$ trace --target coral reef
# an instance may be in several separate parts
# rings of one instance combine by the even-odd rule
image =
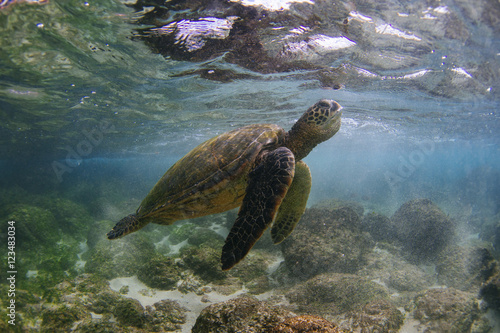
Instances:
[[[455,226],[452,220],[445,215],[434,203],[428,199],[416,199],[404,203],[394,214],[391,219],[398,238],[401,242],[408,258],[417,263],[433,261],[440,252],[452,241],[455,231]]]
[[[457,290],[453,288],[447,288],[443,289],[430,289],[416,296],[413,303],[414,309],[412,314],[415,319],[419,321],[421,325],[425,327],[426,331],[437,332],[453,332],[462,333],[470,332],[475,321],[479,319],[480,312],[478,302],[474,295]]]
[[[326,315],[337,315],[348,312],[354,312],[361,309],[372,300],[384,300],[389,298],[386,288],[376,283],[352,274],[328,273],[324,273],[299,284],[285,292],[286,297],[297,309],[297,311],[304,313]]]
[[[159,255],[151,258],[145,263],[142,266],[139,270],[137,275],[140,280],[150,287],[164,290],[168,290],[174,288],[181,277],[181,273],[179,269],[172,258]]]
[[[52,209],[44,208],[28,204],[15,204],[11,207],[12,211],[5,219],[2,224],[3,230],[7,230],[6,221],[16,221],[15,246],[16,256],[19,264],[17,268],[18,274],[27,278],[19,279],[17,286],[39,292],[43,291],[69,277],[77,275],[79,269],[76,265],[80,251],[80,243],[84,237],[77,232],[83,232],[83,228],[73,228],[71,220],[73,215],[64,209],[54,215],[54,207],[58,207],[63,202],[78,210],[80,206],[65,200],[56,200]],[[50,201],[33,199],[33,202],[50,205]]]
[[[317,203],[312,206],[312,208],[326,209],[327,210],[332,211],[341,208],[348,207],[355,211],[358,216],[362,217],[364,214],[364,208],[360,203],[353,201],[349,201],[341,200],[337,198],[333,198],[325,200],[324,200]]]
[[[169,300],[161,300],[153,305],[146,307],[146,316],[147,322],[149,322],[148,326],[151,327],[151,331],[155,332],[172,331],[177,331],[181,329],[183,324],[186,323],[186,315],[187,309],[179,305],[177,301]]]
[[[372,212],[362,216],[364,208],[351,202],[327,200],[307,210],[295,230],[281,246],[272,246],[268,234],[243,261],[228,272],[220,270],[220,259],[223,238],[213,230],[230,218],[234,223],[234,211],[165,229],[167,238],[154,225],[118,241],[110,242],[104,237],[114,221],[102,220],[92,223],[83,207],[65,199],[52,202],[50,198],[37,198],[29,204],[17,203],[10,205],[8,219],[15,219],[19,228],[19,273],[27,277],[20,280],[16,293],[17,331],[66,332],[179,332],[193,327],[193,332],[350,332],[357,333],[380,332],[397,333],[414,327],[431,332],[459,332],[492,333],[490,321],[480,309],[478,296],[484,301],[483,310],[500,311],[500,269],[487,243],[472,242],[452,245],[454,225],[431,201],[424,199],[407,202],[390,218]],[[115,285],[111,290],[108,279],[135,276],[150,288],[142,290],[133,285]],[[4,309],[0,309],[0,332],[9,330]],[[150,299],[161,293],[169,295],[147,303],[138,294]],[[430,243],[416,244],[418,238],[435,236]],[[437,284],[448,286],[441,289],[429,289]],[[0,284],[0,293],[6,294],[6,286]],[[432,248],[435,254],[423,249],[424,245]],[[83,274],[81,266],[82,260],[86,262]],[[259,295],[260,301],[248,294]],[[243,292],[249,293],[239,297],[234,296]]]
[[[169,242],[174,245],[175,245],[182,242],[182,241],[186,240],[192,235],[193,231],[197,226],[195,224],[191,223],[186,223],[178,225],[173,225],[168,235],[169,235]]]
[[[316,333],[338,333],[342,332],[336,327],[336,325],[322,318],[317,316],[307,315],[302,315],[300,316],[292,317],[287,319],[271,330],[270,333],[299,333],[303,332]]]
[[[364,261],[364,257],[374,245],[368,234],[361,231],[361,224],[359,215],[352,209],[348,207],[343,207],[330,210],[313,208],[307,209],[293,233],[283,242],[282,250],[286,266],[291,276],[302,280],[324,272],[335,272],[354,273],[360,268]]]
[[[384,241],[392,241],[395,237],[395,232],[392,226],[389,218],[384,215],[374,212],[365,215],[362,220],[362,230],[367,232],[371,235],[374,240],[379,242]]]
[[[42,310],[41,317],[42,320],[41,325],[41,332],[65,332],[72,327],[74,323],[85,319],[90,319],[90,313],[80,304],[72,304],[70,305],[57,305],[47,306]]]
[[[268,267],[276,258],[260,250],[254,250],[241,262],[235,267],[227,272],[221,270],[220,259],[222,244],[218,243],[211,244],[203,243],[200,247],[190,246],[181,249],[181,263],[182,268],[192,271],[195,276],[197,276],[206,283],[213,283],[215,290],[224,294],[230,294],[242,288],[244,283],[250,293],[255,294],[263,293],[271,288],[267,274]]]
[[[211,333],[262,332],[269,331],[286,319],[296,315],[287,310],[259,301],[253,297],[244,295],[228,301],[211,305],[204,309],[201,313],[192,329],[192,333]]]
[[[180,306],[176,301],[168,300],[163,300],[145,308],[137,300],[125,297],[110,289],[108,283],[95,275],[83,274],[72,280],[63,282],[54,287],[49,289],[49,293],[43,299],[19,290],[20,294],[25,296],[17,298],[19,302],[18,309],[18,315],[21,319],[20,326],[29,331],[54,332],[67,332],[71,331],[82,332],[160,332],[179,331],[186,320],[187,309]]]
[[[475,246],[451,246],[442,251],[436,262],[436,270],[438,274],[438,279],[440,284],[455,288],[463,291],[478,292],[481,285],[493,275],[497,267],[497,263],[488,249],[483,247]]]
[[[17,225],[17,243],[25,249],[36,249],[38,246],[52,244],[56,243],[62,236],[62,234],[58,224],[52,212],[46,209],[34,206],[25,205],[21,205],[15,208],[8,217],[8,220],[16,221]]]
[[[358,276],[349,274],[327,273],[315,277],[290,289],[285,295],[297,313],[318,314],[338,324],[338,328],[348,332],[397,332],[404,322],[404,315],[390,302],[387,290],[383,286]]]
[[[222,243],[210,245],[204,243],[199,247],[191,246],[181,249],[181,258],[186,268],[190,269],[197,275],[207,282],[211,282],[223,279],[229,274],[226,272],[222,271],[220,262]]]
[[[113,310],[113,314],[122,326],[132,326],[140,328],[144,327],[146,321],[144,309],[138,300],[131,299],[125,298],[120,300],[114,305]]]
[[[493,254],[497,259],[500,258],[500,213],[495,214],[495,215],[482,218],[483,217],[476,217],[476,219],[480,219],[482,223],[477,229],[479,229],[479,238],[488,244],[491,244],[493,248],[491,249]]]
[[[119,277],[136,275],[146,261],[147,262],[156,254],[154,245],[141,234],[134,234],[129,237],[112,242],[105,240],[98,242],[94,248],[89,251],[88,255],[88,259],[85,265],[85,272],[89,273],[93,273],[108,279]]]
[[[490,308],[494,309],[500,313],[500,272],[497,267],[497,269],[495,272],[483,285],[480,290],[480,295],[486,302]]]
[[[387,300],[380,299],[372,301],[365,305],[361,311],[356,312],[351,315],[352,317],[344,322],[339,322],[339,327],[350,331],[366,333],[376,332],[397,333],[402,326],[404,321],[404,315],[392,304]]]
[[[224,238],[220,235],[214,231],[208,228],[196,227],[198,228],[193,229],[191,234],[187,238],[188,243],[195,246],[199,246],[205,243],[224,243]]]
[[[402,257],[400,246],[396,246],[385,243],[379,243],[372,252],[367,255],[367,264],[356,274],[369,280],[377,282],[387,287],[391,295],[391,302],[398,306],[403,306],[413,298],[416,292],[424,290],[435,284],[437,281],[434,270],[427,270],[420,267],[407,261]],[[378,246],[384,245],[383,248]]]
[[[9,220],[19,221],[20,233],[21,239],[28,241],[32,244],[39,244],[56,240],[63,235],[68,235],[80,241],[85,240],[85,233],[90,227],[89,223],[92,219],[86,208],[82,205],[67,199],[53,196],[54,195],[40,196],[33,196],[27,195],[27,197],[12,205],[8,205],[9,209],[6,215]]]

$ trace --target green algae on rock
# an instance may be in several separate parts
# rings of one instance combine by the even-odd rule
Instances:
[[[202,244],[207,243],[211,243],[213,244],[214,242],[223,243],[224,239],[221,235],[210,229],[209,228],[197,227],[197,228],[193,230],[187,239],[188,243],[192,245],[199,246]]]
[[[269,333],[299,333],[303,332],[314,333],[340,333],[342,332],[335,324],[320,317],[311,315],[302,315],[300,316],[292,317],[287,319],[272,329]]]
[[[276,258],[259,249],[253,251],[245,260],[228,272],[222,270],[218,264],[221,252],[219,242],[211,243],[203,243],[200,247],[190,246],[181,249],[181,267],[190,271],[206,283],[212,283],[214,288],[223,294],[230,294],[242,288],[244,283],[250,293],[257,294],[268,291],[271,287],[267,271],[270,265]]]
[[[280,307],[270,305],[265,302],[259,301],[255,298],[244,294],[243,296],[223,302],[210,305],[202,311],[192,329],[192,333],[218,333],[255,332],[268,332],[286,319],[295,316],[293,313]]]
[[[424,271],[423,271],[416,266],[413,266],[408,264],[398,270],[391,271],[390,275],[387,282],[388,287],[396,290],[401,292],[408,291],[419,291],[423,289],[428,286],[429,280]]]
[[[452,288],[438,288],[436,289],[430,289],[423,292],[416,296],[413,303],[414,308],[413,317],[417,320],[430,331],[441,332],[452,332],[463,333],[470,332],[475,321],[479,319],[480,312],[478,300],[471,294]]]
[[[491,308],[497,311],[500,311],[500,271],[497,266],[497,268],[495,272],[481,287],[480,291],[480,295],[486,302],[489,308]]]
[[[295,286],[285,293],[287,299],[298,308],[300,312],[324,315],[338,315],[347,312],[354,312],[360,310],[371,301],[376,300],[387,300],[389,296],[386,288],[376,283],[359,276],[351,274],[331,273],[323,273]]]
[[[395,232],[392,227],[390,219],[384,215],[374,212],[372,212],[365,215],[362,220],[362,230],[368,232],[372,237],[376,241],[389,241],[393,240],[395,236]]]
[[[111,279],[116,277],[131,276],[136,275],[144,263],[146,262],[156,254],[155,247],[151,242],[142,235],[138,235],[116,242],[111,242],[104,240],[98,242],[96,246],[88,252],[88,259],[85,265],[85,272],[90,273],[94,273],[107,279]]]
[[[186,312],[189,310],[179,305],[178,301],[168,300],[162,300],[155,303],[151,306],[146,306],[146,316],[150,329],[155,332],[170,331],[177,331],[181,329],[182,325],[186,323]]]
[[[173,258],[157,255],[150,259],[145,263],[142,266],[138,271],[137,278],[150,287],[162,290],[168,290],[173,289],[181,278],[181,272],[179,268],[176,264]]]
[[[195,224],[191,223],[184,223],[184,224],[177,226],[178,225],[173,225],[168,236],[169,242],[174,245],[175,245],[184,241],[188,239],[193,232],[193,230],[197,227]]]
[[[17,204],[12,212],[5,221],[11,220],[16,221],[16,252],[19,265],[16,267],[19,275],[25,277],[18,280],[18,287],[35,292],[41,292],[69,277],[76,275],[78,270],[76,265],[80,251],[80,242],[72,235],[63,232],[60,226],[63,221],[58,221],[50,210],[25,204]]]
[[[349,319],[343,322],[339,320],[339,327],[344,328],[348,331],[367,332],[372,332],[399,333],[404,321],[404,316],[389,300],[379,299],[370,302],[363,307],[362,310],[349,314]]]
[[[357,271],[365,261],[364,256],[373,248],[373,242],[368,234],[361,231],[361,224],[359,215],[352,209],[348,207],[344,207],[332,210],[311,208],[307,209],[296,229],[288,239],[283,242],[282,249],[285,260],[285,264],[291,276],[302,280],[323,272],[340,272],[353,273]]]
[[[366,265],[356,274],[373,281],[377,281],[388,287],[391,292],[397,292],[399,296],[406,297],[406,293],[410,293],[423,290],[433,285],[437,282],[434,272],[427,271],[416,265],[409,262],[403,258],[401,246],[394,245],[384,242],[377,245],[366,257]],[[413,293],[409,296],[413,297]]]
[[[41,328],[41,332],[66,332],[75,323],[91,317],[90,313],[86,311],[85,307],[80,304],[73,304],[69,305],[63,304],[65,305],[53,306],[48,306],[43,309],[41,315],[42,321]]]
[[[203,244],[199,247],[191,246],[181,249],[181,257],[187,268],[191,269],[197,275],[201,277],[204,281],[209,282],[220,280],[228,276],[228,272],[222,271],[219,264],[221,252],[221,247],[214,247],[207,244]]]
[[[436,270],[438,274],[438,279],[441,284],[463,291],[473,292],[476,293],[480,288],[495,272],[498,268],[498,263],[487,248],[478,246],[449,246],[440,253],[436,261]]]
[[[162,300],[144,308],[137,300],[125,297],[110,289],[108,282],[93,274],[82,274],[75,278],[61,283],[54,287],[50,288],[49,296],[42,298],[23,291],[19,289],[19,307],[17,308],[19,316],[19,332],[29,331],[54,332],[67,332],[71,331],[82,332],[158,332],[179,331],[186,320],[186,314],[188,310],[180,306],[175,300]]]
[[[17,243],[25,249],[31,248],[32,249],[42,246],[44,247],[49,246],[57,242],[61,238],[62,233],[56,220],[53,214],[50,210],[34,206],[26,205],[18,205],[8,217],[8,220],[16,221],[17,225]]]
[[[394,214],[391,219],[399,240],[400,240],[409,259],[417,263],[428,262],[435,261],[439,252],[443,250],[453,239],[455,235],[455,225],[453,221],[442,212],[440,208],[428,199],[416,199],[404,203]]]
[[[355,201],[349,201],[343,200],[336,198],[333,198],[329,199],[323,200],[313,205],[311,208],[325,209],[331,211],[342,208],[348,207],[355,211],[358,216],[362,217],[364,214],[364,207],[359,203]]]
[[[138,328],[142,328],[145,326],[146,320],[144,309],[138,300],[127,298],[123,298],[114,305],[113,314],[117,319],[120,324],[124,326],[133,326]]]

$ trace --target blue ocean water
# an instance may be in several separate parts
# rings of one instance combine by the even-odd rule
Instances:
[[[188,1],[49,1],[4,1],[0,10],[0,180],[0,212],[4,220],[10,219],[18,205],[42,206],[40,197],[69,199],[85,208],[92,221],[114,220],[134,212],[142,199],[171,165],[203,141],[230,130],[254,123],[275,123],[288,130],[307,108],[322,98],[334,99],[343,106],[342,127],[333,138],[317,146],[305,159],[312,172],[312,188],[307,207],[332,198],[360,203],[367,212],[378,212],[390,217],[406,201],[426,197],[457,222],[463,235],[479,237],[499,222],[500,193],[500,4],[494,0],[470,1],[215,1],[205,4]],[[226,19],[222,24],[212,18]]]

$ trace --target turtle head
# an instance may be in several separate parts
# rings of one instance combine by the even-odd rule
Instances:
[[[110,240],[119,238],[136,231],[147,224],[141,222],[135,214],[131,214],[121,219],[116,225],[115,225],[111,231],[107,233],[107,236]]]
[[[286,145],[294,154],[297,161],[307,156],[312,149],[318,144],[329,139],[340,129],[341,121],[342,107],[335,101],[326,99],[322,99],[309,108],[294,125],[288,133]]]

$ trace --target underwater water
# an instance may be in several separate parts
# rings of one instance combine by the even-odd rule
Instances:
[[[298,332],[299,327],[321,328],[329,332],[495,332],[500,330],[500,74],[500,4],[497,0],[339,1],[324,0],[104,1],[51,0],[47,1],[0,1],[0,254],[0,331],[12,332]],[[221,249],[239,211],[235,210],[166,225],[151,224],[118,240],[108,240],[105,235],[121,218],[133,213],[163,174],[189,151],[210,138],[249,124],[276,124],[288,131],[308,108],[322,98],[336,100],[342,107],[342,127],[331,139],[318,145],[304,160],[311,170],[312,184],[306,211],[288,239],[275,246],[267,230],[246,257],[229,271],[220,270]]]

